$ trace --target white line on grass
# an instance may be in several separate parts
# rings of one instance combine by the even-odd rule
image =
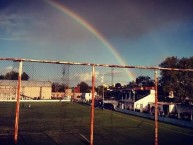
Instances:
[[[85,139],[89,144],[90,142],[83,134],[79,133],[79,135]]]

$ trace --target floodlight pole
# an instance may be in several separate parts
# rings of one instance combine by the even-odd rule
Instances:
[[[155,70],[155,145],[158,145],[158,81],[157,70]]]
[[[102,101],[102,109],[104,109],[104,85],[103,83],[103,88]]]
[[[96,66],[92,65],[92,97],[91,110],[91,114],[90,129],[90,145],[93,145],[93,140],[94,126],[94,102],[95,88],[95,67]]]
[[[101,79],[102,87],[102,111],[104,108],[104,73],[103,76],[101,77],[102,81]]]
[[[14,141],[15,145],[17,144],[18,138],[18,132],[19,124],[18,126],[19,122],[19,117],[20,103],[20,98],[21,86],[21,82],[22,68],[22,61],[20,61],[19,64],[19,68],[18,79],[17,88],[17,92],[16,101],[17,99],[16,104],[16,112],[14,113],[16,113],[15,117],[15,121],[14,136]]]

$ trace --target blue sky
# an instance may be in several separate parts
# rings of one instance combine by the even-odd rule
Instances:
[[[83,18],[88,22],[99,32],[116,48],[116,50],[127,65],[134,65],[157,66],[167,57],[171,56],[184,57],[190,57],[193,53],[193,8],[193,1],[183,0],[157,0],[147,0],[143,1],[137,0],[104,0],[60,0],[60,2]],[[56,60],[78,62],[86,62],[112,64],[119,64],[119,63],[110,51],[90,32],[67,15],[55,8],[49,5],[43,0],[0,0],[0,57],[14,57],[19,58]]]

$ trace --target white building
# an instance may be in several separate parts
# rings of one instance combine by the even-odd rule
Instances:
[[[92,100],[92,93],[82,93],[81,97],[82,99],[82,101],[88,102]],[[94,99],[97,94],[95,91]]]
[[[136,99],[132,99],[130,98],[126,100],[123,100],[119,101],[119,107],[122,109],[126,109],[130,110],[144,112],[142,111],[147,111],[149,108],[149,102],[155,102],[155,90],[150,90],[150,94],[136,101],[134,100]]]
[[[52,86],[51,82],[47,81],[23,81],[22,79],[21,84],[21,95],[20,93],[21,99],[51,99]],[[17,89],[17,85],[18,81],[16,80],[0,80],[0,100],[12,100],[16,99]]]
[[[150,94],[147,96],[135,102],[134,103],[134,110],[140,110],[140,112],[144,112],[143,111],[148,109],[148,103],[151,102],[155,102],[155,90],[150,90]]]

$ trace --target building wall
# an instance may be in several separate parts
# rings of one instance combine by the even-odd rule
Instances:
[[[11,100],[16,98],[16,91],[15,87],[11,86],[0,86],[0,100]]]
[[[52,92],[52,88],[50,87],[42,87],[41,95],[41,99],[51,99]]]
[[[23,96],[30,99],[37,98],[40,96],[40,87],[22,87],[21,92],[22,95],[25,95]]]
[[[44,82],[47,83],[46,85],[42,85],[38,84],[38,82],[33,81],[33,82],[24,81],[23,83],[22,81],[21,93],[21,99],[33,99],[37,98],[44,99],[51,99],[51,93],[52,89],[51,84],[52,83]],[[2,80],[0,86],[0,100],[12,100],[16,99],[17,89],[17,85],[16,81],[6,80]],[[42,83],[44,83],[43,82],[39,82]],[[37,83],[37,87],[36,84],[36,82]]]
[[[73,89],[65,89],[65,97],[68,97],[66,96],[71,97],[73,95],[72,90]]]
[[[155,90],[150,90],[150,94],[147,96],[139,100],[134,103],[134,109],[137,110],[135,109],[140,110],[141,113],[143,110],[148,108],[148,103],[151,102],[155,102]]]
[[[51,93],[52,99],[61,99],[65,97],[65,93],[63,92],[53,92]]]
[[[92,100],[92,93],[82,93],[81,98],[83,99],[81,100],[88,101]],[[95,92],[94,98],[95,98],[97,93]]]
[[[36,98],[43,99],[51,99],[51,87],[22,87],[21,92],[22,96],[23,94],[23,99],[38,99]]]

